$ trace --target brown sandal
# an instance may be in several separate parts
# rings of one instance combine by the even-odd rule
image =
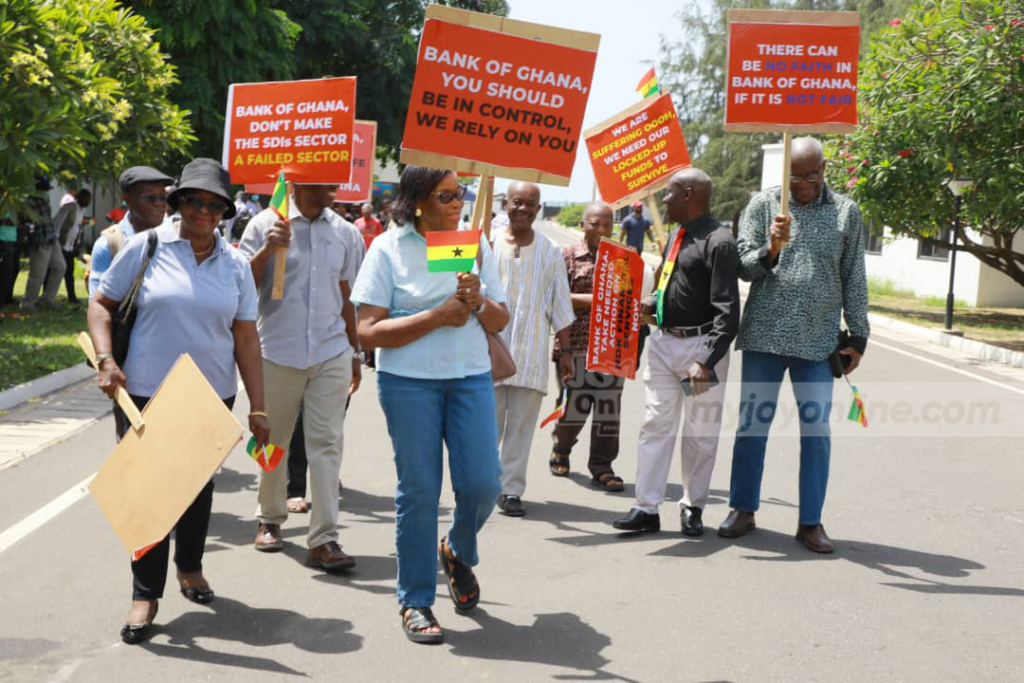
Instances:
[[[567,477],[570,471],[570,461],[568,456],[560,454],[553,451],[549,459],[549,469],[552,475],[560,477]]]
[[[603,472],[593,477],[591,481],[592,486],[607,492],[622,492],[624,489],[624,483],[622,478],[609,471],[610,472]]]

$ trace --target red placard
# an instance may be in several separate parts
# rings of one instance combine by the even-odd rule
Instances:
[[[357,120],[354,127],[354,137],[352,175],[349,181],[339,186],[336,196],[336,201],[351,203],[363,203],[371,200],[373,185],[373,169],[374,165],[377,127],[377,122]]]
[[[443,7],[430,6],[421,36],[418,61],[404,130],[402,162],[451,167],[459,171],[568,185],[594,70],[598,36],[537,25]]]
[[[586,365],[586,370],[634,379],[637,362],[640,321],[640,297],[642,289],[644,268],[642,259],[636,251],[622,244],[608,240],[602,240],[596,259],[594,270],[594,282]]]
[[[730,14],[725,130],[743,131],[850,132],[857,124],[857,77],[860,29],[858,25],[817,25],[813,23],[773,23],[733,21]],[[840,14],[853,14],[855,23],[856,13],[819,13],[825,19]],[[815,12],[801,12],[805,19],[814,19]]]
[[[656,190],[665,185],[676,170],[691,165],[690,157],[671,96],[666,93],[645,100],[610,119],[587,130],[584,135],[596,181],[603,199],[617,207]]]
[[[355,77],[235,84],[229,87],[225,125],[223,161],[234,183],[271,183],[283,167],[288,181],[311,183],[345,183],[351,175],[356,86]]]

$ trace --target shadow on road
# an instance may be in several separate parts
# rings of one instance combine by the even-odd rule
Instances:
[[[139,646],[158,656],[184,659],[190,661],[296,676],[308,676],[281,663],[275,658],[248,656],[210,650],[199,645],[196,640],[203,639],[234,641],[249,647],[266,647],[288,644],[304,651],[319,654],[342,654],[359,650],[363,643],[363,637],[352,632],[352,623],[346,620],[331,618],[310,618],[290,610],[263,608],[252,608],[236,600],[220,597],[210,604],[212,610],[189,612],[155,628],[155,636],[167,635],[170,641],[165,644],[150,641]]]

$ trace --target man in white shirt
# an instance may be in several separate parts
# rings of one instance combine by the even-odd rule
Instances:
[[[491,234],[500,274],[506,293],[510,322],[502,333],[516,363],[517,374],[498,383],[495,392],[502,473],[502,493],[497,503],[505,516],[524,516],[521,498],[525,490],[527,462],[543,398],[548,388],[549,338],[551,331],[561,335],[564,346],[568,348],[568,329],[575,320],[564,259],[558,247],[549,238],[533,230],[533,223],[540,207],[540,190],[536,184],[515,181],[509,188],[507,196],[508,227],[498,228]],[[573,377],[572,355],[566,352],[558,368],[566,379]]]

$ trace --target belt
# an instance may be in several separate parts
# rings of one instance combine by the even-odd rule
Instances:
[[[686,338],[708,334],[713,328],[713,322],[709,322],[702,325],[693,327],[661,327],[663,331],[673,336],[680,338]]]

